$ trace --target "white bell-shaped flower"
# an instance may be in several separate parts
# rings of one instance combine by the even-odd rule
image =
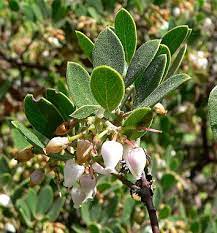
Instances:
[[[144,170],[146,163],[146,155],[143,149],[144,148],[138,147],[134,148],[127,146],[124,149],[124,160],[125,160],[127,165],[130,170],[130,171],[135,178],[138,179],[140,178]]]
[[[71,193],[71,197],[74,204],[74,208],[79,208],[81,205],[86,199],[86,195],[85,193],[81,191],[82,190],[76,187],[74,187],[73,189],[72,187]]]
[[[59,153],[63,151],[68,145],[70,143],[67,137],[55,137],[51,139],[48,143],[45,149],[46,154],[57,153]]]
[[[122,159],[123,153],[123,146],[119,142],[113,141],[108,141],[104,142],[101,149],[101,153],[104,161],[105,168],[111,172],[114,171],[115,173],[115,168],[118,162]]]
[[[93,198],[95,196],[96,192],[96,180],[95,176],[93,176],[90,174],[83,174],[80,178],[80,185],[81,191],[85,193],[86,195],[86,199],[91,198]]]
[[[73,186],[79,179],[84,172],[85,169],[84,166],[76,164],[74,161],[75,160],[69,159],[71,160],[67,160],[65,165],[64,168],[64,186],[69,188]]]

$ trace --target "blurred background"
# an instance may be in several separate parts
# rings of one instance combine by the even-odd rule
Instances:
[[[149,39],[158,38],[168,30],[177,25],[186,24],[193,30],[188,40],[188,49],[180,70],[192,76],[192,80],[185,84],[162,102],[168,112],[165,116],[157,117],[153,123],[152,128],[160,129],[164,132],[160,134],[147,133],[142,140],[152,160],[152,172],[154,179],[154,202],[159,214],[161,231],[171,233],[217,233],[217,143],[213,138],[207,117],[207,102],[210,91],[217,83],[217,0],[193,0],[186,1],[178,0],[127,0],[123,1],[103,0],[0,0],[0,232],[46,232],[61,233],[65,232],[116,233],[147,233],[151,232],[147,213],[144,206],[131,198],[128,190],[110,177],[104,177],[99,180],[97,188],[98,192],[93,202],[87,203],[80,209],[73,209],[70,197],[62,184],[62,177],[55,177],[51,167],[47,167],[43,157],[37,156],[26,163],[18,163],[13,156],[16,151],[26,146],[17,130],[12,127],[10,121],[15,118],[25,123],[26,119],[23,112],[23,99],[27,93],[32,93],[36,96],[42,96],[46,87],[53,87],[66,93],[65,74],[67,61],[75,61],[83,64],[91,71],[91,62],[81,53],[74,30],[80,30],[93,40],[106,25],[113,25],[114,15],[121,7],[125,7],[132,15],[136,21],[139,45]],[[41,185],[30,189],[29,177],[36,168],[43,168],[46,172],[46,177]],[[41,209],[40,214],[34,217],[25,203],[41,203]],[[59,190],[64,195],[64,200],[59,198]]]

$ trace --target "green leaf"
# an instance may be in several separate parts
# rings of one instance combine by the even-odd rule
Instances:
[[[27,205],[26,201],[24,199],[20,199],[16,202],[16,206],[20,213],[24,221],[27,226],[31,227],[32,224],[31,219],[31,214],[30,210]]]
[[[113,231],[107,227],[103,227],[102,232],[103,233],[113,233]]]
[[[151,109],[147,107],[143,107],[145,108],[138,108],[132,111],[129,116],[125,119],[122,125],[123,125],[123,133],[125,134],[132,139],[135,139],[142,136],[145,133],[143,129],[142,133],[140,129],[136,130],[139,126],[148,127],[149,127],[152,121],[153,116],[152,115]]]
[[[52,188],[48,185],[45,185],[40,191],[38,197],[38,199],[36,211],[37,218],[43,218],[46,213],[52,205],[53,201],[53,192]]]
[[[164,192],[169,190],[170,189],[177,183],[177,179],[176,178],[173,174],[169,173],[166,173],[162,176],[161,181],[161,182]]]
[[[24,103],[24,107],[26,116],[29,121],[34,128],[39,132],[49,138],[51,138],[52,137],[54,132],[59,125],[63,122],[63,118],[62,118],[53,104],[44,98],[40,98],[39,100],[35,100],[33,96],[29,94],[25,97]]]
[[[78,42],[85,55],[91,60],[92,58],[92,54],[94,46],[94,44],[86,35],[79,31],[75,31],[76,33],[76,37],[77,35]]]
[[[28,207],[31,211],[33,217],[34,215],[34,218],[36,213],[37,199],[37,193],[34,189],[30,188],[28,191],[27,195],[25,201],[26,199],[26,203]]]
[[[84,221],[86,225],[89,225],[90,224],[92,220],[90,214],[91,211],[90,210],[91,206],[90,208],[90,202],[85,202],[87,203],[82,204],[80,209],[81,213],[82,220]]]
[[[137,37],[136,26],[134,20],[128,11],[122,8],[123,9],[119,10],[115,18],[115,31],[119,38],[123,46],[125,53],[125,58],[127,62],[129,64],[135,52],[137,43]]]
[[[159,215],[160,220],[161,219],[165,219],[169,217],[171,213],[171,208],[168,206],[164,206],[161,210],[160,208]]]
[[[187,48],[187,44],[185,44],[179,51],[174,60],[168,72],[167,77],[168,78],[177,72],[178,69],[181,64],[182,61],[186,52]]]
[[[10,171],[10,170],[6,157],[3,155],[1,155],[0,158],[0,174],[7,173],[11,172]]]
[[[136,81],[135,83],[135,87],[136,91],[135,101],[134,105],[137,106],[148,96],[155,90],[161,81],[162,78],[165,70],[167,59],[166,55],[165,54],[161,54],[163,55],[160,55],[154,59],[145,71],[141,78]]]
[[[135,53],[135,54],[130,64],[126,74],[125,83],[126,87],[130,86],[135,80],[141,76],[154,58],[158,50],[161,40],[150,40],[140,46]]]
[[[23,134],[20,133],[19,130],[18,130],[15,128],[13,128],[11,133],[12,135],[14,146],[15,148],[19,149],[23,149],[27,147],[30,147],[31,145],[23,135]]]
[[[99,66],[94,69],[91,76],[91,89],[94,96],[98,103],[104,108],[108,111],[111,111],[115,109],[120,103],[124,95],[124,83],[122,78],[120,74],[112,68],[107,66]]]
[[[32,3],[31,6],[32,9],[36,19],[39,21],[43,21],[43,13],[41,11],[40,7],[36,4]]]
[[[81,107],[85,105],[97,105],[97,103],[92,94],[90,87],[90,77],[87,71],[80,65],[76,63],[72,62],[68,62],[67,67],[67,82],[69,89],[70,95],[72,98],[74,102],[77,107]]]
[[[64,3],[60,0],[53,0],[52,3],[52,18],[54,22],[58,22],[60,20],[64,18],[67,12],[67,5],[61,4]]]
[[[210,93],[208,101],[208,114],[209,120],[213,134],[216,140],[217,136],[217,85]]]
[[[19,11],[20,7],[19,8],[19,4],[17,0],[9,0],[9,6],[11,10],[15,11]]]
[[[83,119],[89,116],[95,112],[99,109],[102,108],[98,105],[85,105],[79,108],[74,112],[70,115],[72,117],[78,119]]]
[[[139,107],[148,106],[152,106],[158,102],[164,97],[174,90],[183,83],[190,79],[190,78],[188,75],[184,74],[177,74],[168,79],[161,84],[139,105]]]
[[[58,197],[53,204],[47,215],[49,220],[51,221],[55,221],[58,217],[63,206],[65,201],[65,198],[63,197]]]
[[[95,223],[93,223],[89,225],[88,228],[90,233],[100,233],[100,229],[98,225]]]
[[[170,50],[172,56],[180,46],[185,40],[188,35],[189,29],[187,25],[183,25],[175,27],[174,28],[170,30],[163,36],[161,44],[165,44]]]
[[[72,114],[75,109],[75,107],[69,98],[61,92],[57,91],[54,89],[47,89],[46,92],[46,99],[52,103],[56,108],[64,120],[68,120],[70,119],[69,115]]]
[[[13,184],[15,183],[13,183],[13,179],[11,175],[12,174],[6,173],[2,173],[1,171],[0,176],[0,186],[3,187],[3,191],[5,187],[6,188],[7,188]]]
[[[38,147],[41,149],[45,148],[44,147],[44,145],[39,139],[31,130],[26,127],[20,122],[16,121],[13,121],[11,122],[14,127],[24,136],[29,143]]]
[[[69,95],[67,85],[65,81],[65,79],[61,79],[63,78],[59,79],[58,78],[57,86],[56,84],[58,91],[60,91],[61,92],[68,97],[69,97]]]
[[[171,63],[171,54],[169,49],[166,45],[162,44],[161,44],[158,51],[157,56],[158,56],[162,54],[166,54],[167,60],[165,69],[163,77],[164,75],[164,78],[167,74]],[[162,80],[163,82],[163,79]]]
[[[159,208],[158,207],[160,204],[161,200],[163,196],[162,190],[161,186],[158,186],[154,191],[153,197],[153,201],[155,208]]]
[[[3,80],[5,81],[1,82],[0,87],[0,100],[2,100],[11,86],[11,82],[8,80]]]
[[[124,203],[124,207],[123,209],[121,221],[125,224],[129,224],[131,219],[131,214],[132,216],[133,209],[135,205],[135,201],[131,198],[133,197],[127,197]]]
[[[111,67],[117,71],[121,74],[123,74],[125,66],[124,51],[123,47],[120,40],[116,34],[111,30],[111,29],[107,28],[105,30],[100,33],[95,43],[95,45],[93,51],[93,63],[94,67],[100,66],[102,65],[106,65]]]

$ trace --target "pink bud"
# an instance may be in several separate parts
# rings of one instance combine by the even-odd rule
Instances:
[[[71,197],[73,201],[74,205],[75,208],[79,208],[84,201],[85,201],[86,197],[85,193],[83,192],[78,188],[74,187],[73,189],[72,187],[71,193]]]
[[[84,172],[84,166],[79,165],[74,162],[74,160],[70,159],[71,160],[67,160],[64,169],[64,186],[67,187],[72,187],[81,176]]]
[[[124,156],[124,160],[125,160],[127,165],[130,170],[130,171],[135,178],[138,179],[140,178],[144,170],[146,163],[146,155],[144,151],[141,147],[132,148],[128,147],[125,148]]]
[[[105,166],[107,170],[115,171],[115,168],[118,162],[122,159],[123,153],[123,148],[122,144],[119,143],[115,141],[108,141],[104,142],[101,149],[101,153],[104,161]]]
[[[81,191],[85,193],[86,195],[86,199],[91,198],[95,195],[96,191],[96,178],[90,174],[85,174],[80,177],[80,185]]]
[[[69,141],[67,137],[55,137],[51,139],[48,143],[45,149],[46,154],[57,153],[63,152],[61,151],[64,150],[70,142]]]

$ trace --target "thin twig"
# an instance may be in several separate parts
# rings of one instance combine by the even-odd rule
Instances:
[[[138,194],[141,198],[142,204],[143,202],[146,207],[149,215],[150,221],[150,223],[152,228],[152,232],[155,233],[160,233],[156,209],[154,208],[153,199],[153,193],[151,187],[151,182],[148,181],[145,177],[145,176],[142,177],[141,182],[137,182],[137,184],[134,184],[126,179],[123,175],[117,174],[112,174],[130,189],[131,191]]]

